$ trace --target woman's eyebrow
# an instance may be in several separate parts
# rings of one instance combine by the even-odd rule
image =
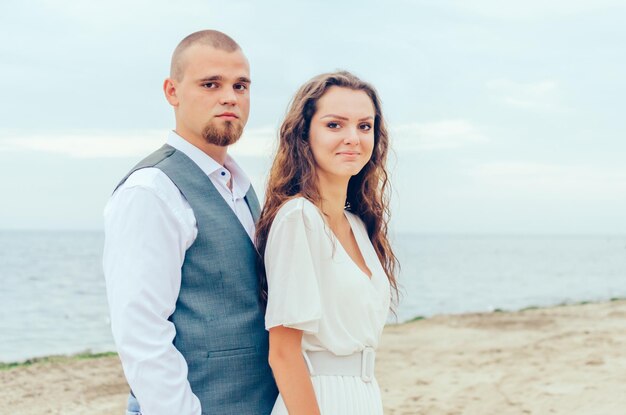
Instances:
[[[327,115],[320,117],[320,119],[329,118],[334,118],[347,121],[349,119],[345,117],[333,114],[327,114]],[[360,121],[371,120],[375,118],[372,116],[368,116],[357,120]]]

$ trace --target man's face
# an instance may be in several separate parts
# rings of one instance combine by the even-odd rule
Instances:
[[[167,99],[175,108],[177,133],[188,140],[198,143],[203,141],[220,146],[227,146],[237,141],[241,135],[249,115],[250,88],[250,78],[248,61],[240,50],[228,52],[205,45],[192,45],[181,55],[183,71],[181,80],[170,79],[173,88],[169,94],[167,80],[165,90]]]

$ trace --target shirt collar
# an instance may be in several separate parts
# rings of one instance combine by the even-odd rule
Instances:
[[[192,160],[206,175],[210,177],[223,168],[219,163],[201,150],[183,138],[174,131],[170,131],[167,140],[167,144],[180,151]],[[242,194],[242,198],[247,192],[251,184],[250,179],[230,155],[227,154],[224,163],[224,167],[230,172],[233,182],[233,189],[238,189]]]
[[[233,189],[236,195],[238,192],[241,197],[244,197],[248,191],[251,185],[251,182],[249,178],[242,169],[235,161],[231,156],[227,154],[224,165],[228,170],[231,174],[233,181]]]

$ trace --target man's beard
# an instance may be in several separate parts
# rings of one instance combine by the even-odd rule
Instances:
[[[241,137],[243,130],[243,126],[239,123],[233,123],[229,121],[225,121],[221,127],[217,126],[210,122],[205,128],[202,133],[203,137],[208,143],[223,147],[233,144]]]

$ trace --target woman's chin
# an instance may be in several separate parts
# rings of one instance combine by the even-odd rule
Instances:
[[[352,177],[358,174],[362,170],[364,166],[356,165],[346,165],[339,168],[336,167],[332,169],[323,169],[323,175],[334,180],[347,181]]]

